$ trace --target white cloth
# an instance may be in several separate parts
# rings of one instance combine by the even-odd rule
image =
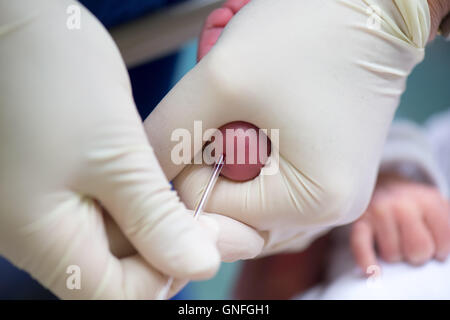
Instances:
[[[340,300],[391,299],[450,299],[450,258],[443,262],[433,260],[420,267],[416,267],[405,263],[388,264],[380,261],[382,274],[368,279],[362,273],[360,269],[355,263],[349,245],[349,225],[334,231],[333,237],[334,243],[331,257],[328,263],[330,267],[327,279],[323,284],[316,286],[305,293],[293,298],[304,300]]]

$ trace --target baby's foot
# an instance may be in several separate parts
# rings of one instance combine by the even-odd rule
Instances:
[[[251,0],[227,0],[225,4],[220,8],[213,11],[208,17],[203,28],[200,38],[197,57],[199,62],[211,49],[216,43],[225,27],[236,13],[246,5]]]

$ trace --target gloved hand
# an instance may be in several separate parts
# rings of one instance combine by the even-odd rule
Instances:
[[[216,128],[233,121],[246,121],[264,129],[279,129],[279,144],[272,140],[272,157],[278,151],[280,155],[279,170],[276,175],[263,175],[244,184],[220,179],[205,209],[238,220],[256,229],[265,243],[262,254],[302,249],[318,236],[334,226],[346,224],[358,218],[366,208],[373,188],[380,156],[387,132],[410,72],[424,58],[424,49],[430,33],[430,14],[426,0],[320,0],[310,1],[288,0],[253,0],[233,18],[210,53],[176,85],[145,122],[147,133],[169,179],[175,178],[174,185],[188,207],[192,208],[199,196],[197,189],[203,186],[212,169],[206,165],[184,165],[170,161],[172,150],[181,141],[171,141],[171,134],[178,128],[188,129],[194,138],[194,120],[201,120],[203,129]],[[202,149],[198,142],[193,149],[194,155]]]
[[[166,274],[185,279],[201,279],[212,276],[218,267],[220,257],[215,244],[219,225],[206,219],[203,227],[192,219],[163,174],[147,138],[136,110],[126,69],[112,40],[98,21],[77,2],[66,0],[22,0],[18,1],[0,0],[0,106],[0,253],[62,298],[155,298],[167,280]],[[122,232],[139,253],[123,257],[112,255],[110,246],[119,240]],[[66,11],[72,4],[81,9],[81,29],[68,30],[66,23],[69,16]],[[181,285],[182,281],[176,281],[172,293]],[[120,229],[115,228],[115,221]]]

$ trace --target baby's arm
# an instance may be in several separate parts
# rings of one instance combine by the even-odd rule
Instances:
[[[352,227],[351,241],[352,249],[358,264],[366,271],[369,266],[377,264],[375,249],[375,244],[379,254],[387,262],[406,261],[415,265],[423,263],[433,258],[444,260],[450,252],[450,242],[449,203],[444,195],[448,195],[448,186],[445,176],[436,159],[433,147],[424,130],[410,123],[403,122],[394,125],[388,138],[383,155],[379,178],[369,207],[362,217],[355,222]]]

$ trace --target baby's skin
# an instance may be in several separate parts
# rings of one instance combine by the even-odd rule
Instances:
[[[378,264],[377,255],[387,262],[398,262],[402,261],[415,265],[420,265],[434,258],[441,261],[445,260],[450,252],[450,206],[448,200],[443,198],[436,188],[402,178],[395,175],[380,175],[370,204],[367,210],[352,226],[350,244],[357,263],[365,273],[369,266]],[[242,269],[236,290],[236,297],[244,299],[265,298],[271,299],[288,298],[294,294],[307,289],[320,281],[327,245],[326,237],[316,241],[313,245],[301,253],[268,257],[247,262]],[[213,11],[207,18],[200,37],[197,57],[199,61],[211,50],[218,40],[223,30],[237,12],[252,0],[228,0],[222,7]],[[429,0],[432,26],[430,41],[434,38],[441,20],[450,11],[450,2],[446,0]],[[254,172],[248,172],[241,166],[234,176],[238,180],[244,181],[254,177]],[[271,281],[260,281],[266,278],[269,273]],[[232,124],[225,127],[232,129],[237,126]],[[233,171],[233,165],[227,169]],[[296,282],[296,286],[288,285]]]
[[[202,32],[200,36],[197,58],[199,62],[211,49],[215,45],[219,38],[223,30],[237,12],[250,2],[250,0],[227,0],[222,7],[211,12],[204,24]]]
[[[367,211],[352,225],[351,240],[352,250],[358,265],[364,270],[373,265],[377,265],[377,254],[387,262],[397,262],[402,261],[415,265],[420,265],[434,258],[441,261],[445,260],[450,252],[450,204],[435,187],[409,180],[394,174],[381,174]]]

